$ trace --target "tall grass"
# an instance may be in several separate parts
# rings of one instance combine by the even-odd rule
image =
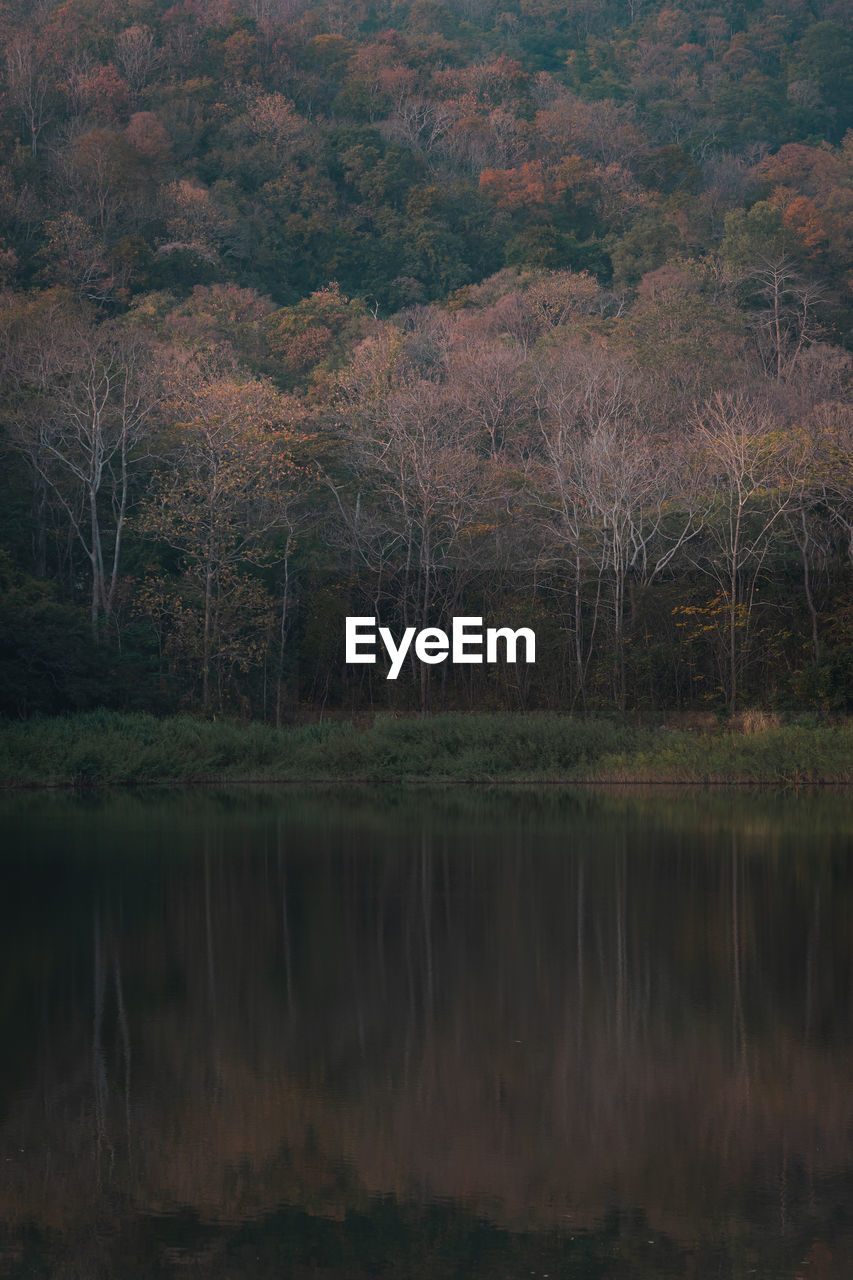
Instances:
[[[358,729],[345,722],[276,729],[262,724],[200,721],[187,716],[159,719],[144,713],[127,714],[101,710],[75,716],[0,724],[0,785],[88,785],[241,780],[556,781],[560,780],[795,783],[853,781],[853,730],[849,727],[774,726],[756,733],[728,732],[699,736],[684,730],[640,729],[604,721],[580,721],[553,715],[447,715],[403,721],[379,716],[369,728]]]

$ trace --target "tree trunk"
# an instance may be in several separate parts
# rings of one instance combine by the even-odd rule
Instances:
[[[736,574],[732,573],[730,580],[729,605],[729,676],[730,680],[729,699],[729,714],[734,716],[737,700],[737,656],[736,633],[736,591],[737,581]]]
[[[574,590],[575,632],[575,657],[578,679],[578,690],[580,695],[583,718],[587,717],[586,681],[583,650],[582,583],[582,568],[579,554],[576,551],[575,562]]]
[[[281,725],[283,674],[288,604],[289,580],[289,561],[286,554],[285,559],[285,576],[282,597],[281,618],[279,640],[278,669],[276,687],[276,705],[275,722],[278,729]]]
[[[97,645],[99,638],[99,632],[98,627],[102,594],[102,559],[100,547],[100,538],[97,513],[97,495],[94,488],[89,489],[91,545],[89,551],[92,574],[92,585],[90,615],[93,642]]]
[[[203,708],[206,712],[210,710],[210,669],[212,618],[212,604],[213,570],[209,563],[206,568],[205,581],[202,680],[203,681],[202,696]]]
[[[808,551],[808,535],[805,510],[801,510],[801,517],[803,534],[800,548],[803,567],[803,579],[804,591],[811,622],[812,642],[815,663],[820,663],[820,646],[818,626],[818,616],[811,589],[810,570]]]
[[[126,514],[128,487],[127,452],[127,435],[123,431],[121,450],[121,485],[119,507],[116,519],[116,525],[112,567],[109,588],[105,604],[105,612],[108,617],[112,615],[119,571],[121,545]]]

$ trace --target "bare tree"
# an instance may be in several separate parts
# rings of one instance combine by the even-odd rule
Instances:
[[[281,165],[306,134],[306,122],[299,114],[291,101],[278,91],[254,95],[247,104],[247,121],[251,134],[269,147],[277,165]]]
[[[138,98],[161,61],[153,31],[146,24],[134,24],[123,31],[116,37],[115,44],[116,57],[134,97]]]
[[[630,580],[648,584],[661,574],[697,528],[697,513],[683,480],[682,451],[668,439],[659,438],[643,423],[639,389],[622,366],[603,353],[571,346],[563,351],[561,360],[539,366],[536,406],[541,436],[540,460],[534,471],[534,499],[546,518],[545,560],[567,559],[573,594],[573,650],[579,697],[586,710],[588,668],[595,649],[602,608],[608,600],[612,615],[615,696],[622,711],[626,706],[625,647],[626,592]]]
[[[524,382],[525,363],[523,353],[518,346],[466,336],[452,357],[448,375],[448,389],[462,422],[471,426],[480,436],[491,458],[496,460],[510,436],[517,433],[527,411]]]
[[[130,476],[156,412],[158,373],[149,337],[113,321],[97,326],[84,314],[55,303],[44,308],[20,336],[12,336],[9,366],[10,397],[5,415],[12,443],[26,458],[37,482],[65,514],[70,530],[89,562],[91,581],[90,614],[93,637],[98,640],[100,617],[110,618],[114,608],[130,494]]]
[[[703,470],[708,488],[709,511],[705,526],[706,554],[698,563],[718,586],[725,603],[728,639],[728,704],[731,714],[736,710],[740,674],[749,639],[749,627],[759,581],[777,529],[802,489],[804,478],[802,440],[790,431],[783,433],[766,404],[744,393],[716,393],[697,409],[694,422],[697,461]]]
[[[818,283],[804,279],[797,270],[792,260],[786,257],[765,260],[750,272],[748,277],[765,306],[752,314],[752,321],[758,340],[759,349],[767,372],[778,382],[791,377],[804,350],[819,337],[821,331],[816,316],[816,309],[823,297],[823,289]]]
[[[453,126],[455,119],[455,114],[451,104],[407,94],[400,98],[383,129],[390,137],[401,139],[413,148],[423,151],[426,155],[430,155]]]
[[[476,416],[463,414],[454,391],[441,379],[431,380],[408,357],[406,338],[389,327],[361,345],[340,384],[342,414],[346,428],[346,458],[355,482],[352,502],[340,506],[357,558],[378,578],[383,572],[396,577],[395,593],[403,624],[429,625],[436,610],[446,605],[454,589],[453,577],[467,553],[471,534],[488,500],[487,475],[480,448],[481,425]],[[421,668],[421,704],[426,710],[428,695],[428,668]],[[413,334],[415,349],[423,335]]]
[[[11,99],[22,117],[30,135],[31,155],[36,156],[40,137],[51,118],[49,101],[50,81],[44,68],[40,65],[37,51],[32,38],[23,35],[14,39],[9,45],[6,52],[6,64],[7,82]]]
[[[817,406],[808,419],[809,457],[808,483],[803,502],[810,508],[816,506],[826,514],[843,538],[848,559],[853,566],[853,405],[842,399],[833,399]]]

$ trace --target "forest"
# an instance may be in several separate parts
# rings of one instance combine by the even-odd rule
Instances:
[[[0,0],[0,714],[12,719],[100,708],[294,723],[383,712],[538,711],[686,724],[758,710],[783,719],[838,719],[853,712],[853,35],[845,0],[348,0]],[[457,613],[536,629],[536,666],[408,666],[393,683],[380,666],[345,666],[344,618],[367,614],[391,628],[443,626]]]

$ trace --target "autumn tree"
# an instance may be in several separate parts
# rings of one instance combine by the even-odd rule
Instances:
[[[318,368],[328,372],[342,360],[348,348],[359,335],[362,328],[365,309],[361,300],[346,298],[335,281],[317,291],[293,306],[276,311],[266,319],[264,329],[270,352],[279,365],[279,376],[289,384],[301,380]]]
[[[751,319],[764,365],[769,375],[779,382],[792,376],[804,350],[820,336],[821,330],[816,313],[825,293],[819,283],[804,279],[790,258],[767,258],[748,273],[749,290],[762,305],[761,309],[753,312]]]
[[[784,432],[767,404],[743,392],[730,393],[716,392],[698,408],[694,424],[697,465],[702,469],[709,505],[704,531],[705,554],[696,562],[716,584],[725,606],[727,638],[727,703],[731,714],[737,707],[740,678],[748,652],[750,624],[761,577],[776,534],[804,482],[802,440],[793,432]]]
[[[528,413],[529,398],[525,394],[525,363],[523,353],[518,347],[475,335],[469,330],[463,332],[449,363],[448,374],[448,392],[461,422],[474,430],[481,441],[481,448],[494,461],[498,459],[508,441],[520,435],[523,422]]]
[[[157,67],[160,57],[154,33],[148,25],[137,23],[127,28],[116,37],[115,46],[117,60],[123,72],[134,98],[138,99]]]
[[[385,580],[394,592],[395,609],[403,625],[431,626],[456,592],[455,575],[470,553],[472,536],[480,519],[488,519],[489,475],[482,456],[483,421],[479,410],[467,412],[453,389],[442,381],[438,368],[446,357],[447,334],[439,323],[433,331],[415,330],[408,339],[390,326],[361,343],[339,381],[340,407],[345,429],[345,464],[352,478],[345,506],[339,493],[341,508],[360,563],[379,581]],[[428,670],[421,670],[421,703],[427,706]]]
[[[93,638],[97,641],[101,619],[109,619],[114,609],[124,535],[129,510],[131,473],[145,453],[158,411],[161,356],[147,334],[116,322],[95,323],[85,311],[71,307],[60,298],[8,309],[2,319],[8,345],[7,392],[4,415],[11,442],[26,458],[35,482],[65,515],[71,534],[85,554],[90,576],[90,619]]]
[[[245,575],[247,568],[259,569],[273,564],[283,556],[277,537],[290,529],[302,479],[293,452],[303,440],[296,407],[266,381],[208,374],[190,364],[176,371],[168,385],[166,404],[171,423],[163,443],[169,461],[157,471],[139,517],[138,528],[180,553],[189,581],[200,590],[200,607],[184,620],[188,636],[197,642],[204,710],[212,707],[215,675],[219,700],[229,660],[245,667],[257,657],[256,648],[230,653],[235,637],[227,619],[240,620],[234,609],[234,593],[257,609],[258,583]]]
[[[40,139],[51,118],[51,83],[48,71],[42,63],[36,42],[28,35],[20,35],[10,42],[6,51],[6,82],[10,97],[20,115],[29,134],[31,154],[36,157]]]
[[[621,711],[626,706],[625,637],[626,594],[630,578],[643,584],[656,580],[695,531],[694,506],[684,500],[682,452],[669,438],[658,438],[641,420],[639,389],[624,366],[601,352],[571,344],[538,367],[535,395],[536,414],[541,438],[538,457],[532,469],[534,515],[544,522],[543,564],[563,570],[571,585],[573,652],[578,694],[586,711],[588,670],[597,642],[604,604],[610,604],[615,696]]]
[[[853,363],[848,356],[839,394],[821,399],[807,416],[804,426],[804,484],[786,517],[791,536],[800,554],[804,595],[809,615],[813,655],[816,663],[821,660],[820,611],[816,602],[815,583],[818,565],[824,565],[824,578],[831,559],[832,543],[839,538],[848,562],[853,565],[853,488],[850,478],[853,473],[853,410],[844,393],[849,385]]]

